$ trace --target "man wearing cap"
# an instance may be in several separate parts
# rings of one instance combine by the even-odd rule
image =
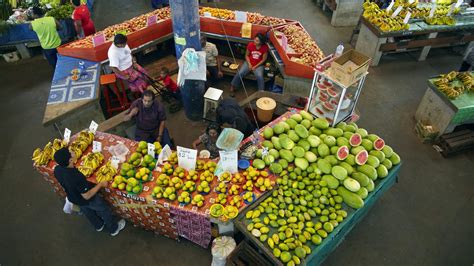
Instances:
[[[101,188],[106,188],[109,182],[105,181],[95,185],[87,181],[85,176],[74,166],[76,159],[67,148],[62,148],[54,153],[54,159],[58,164],[54,169],[54,175],[66,192],[68,200],[73,203],[79,206],[82,212],[99,233],[105,227],[112,236],[116,236],[125,226],[125,220],[122,219],[117,222],[117,218],[112,213],[110,209],[103,199],[97,194]]]

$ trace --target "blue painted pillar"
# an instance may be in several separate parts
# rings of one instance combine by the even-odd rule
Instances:
[[[174,38],[176,51],[176,55],[179,60],[183,51],[187,48],[193,48],[197,51],[201,51],[200,36],[200,29],[199,6],[198,0],[170,0],[170,5],[172,17]]]

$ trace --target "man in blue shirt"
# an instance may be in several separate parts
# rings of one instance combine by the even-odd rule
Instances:
[[[76,168],[74,166],[76,159],[67,148],[62,148],[54,153],[54,159],[59,164],[55,167],[54,172],[56,178],[64,189],[67,195],[69,201],[79,206],[82,212],[99,233],[101,231],[105,228],[110,232],[111,236],[116,236],[125,226],[125,220],[121,219],[118,223],[116,217],[112,213],[109,207],[101,197],[97,194],[101,188],[104,188],[108,186],[108,182],[105,181],[95,185],[87,181],[85,176]]]

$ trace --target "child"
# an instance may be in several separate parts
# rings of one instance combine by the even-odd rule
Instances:
[[[169,74],[169,70],[165,67],[164,66],[161,70],[159,80],[163,83],[165,88],[170,92],[171,96],[180,102],[181,102],[181,94],[179,89],[175,81],[171,79],[171,78]]]

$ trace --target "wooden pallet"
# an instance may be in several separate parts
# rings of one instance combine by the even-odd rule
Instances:
[[[454,154],[456,154],[467,150],[474,149],[474,131],[469,129],[459,131],[442,135],[439,140],[439,145],[442,149],[441,153],[444,157],[448,157]]]

